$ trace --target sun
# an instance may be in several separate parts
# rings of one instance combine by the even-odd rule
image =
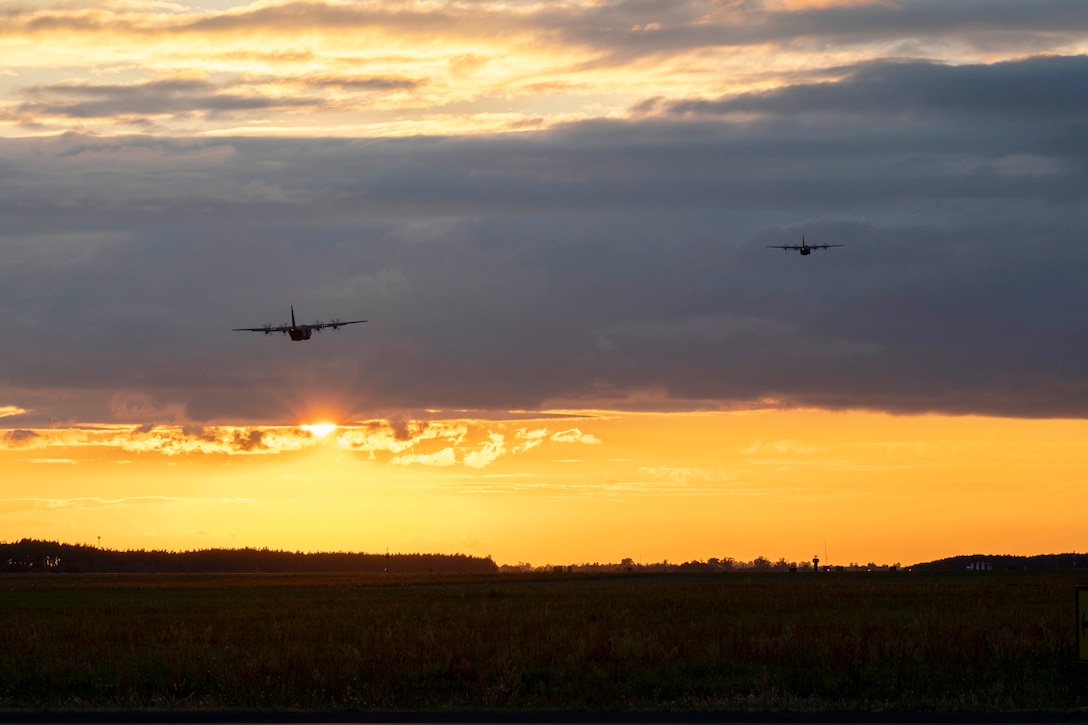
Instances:
[[[316,438],[323,438],[336,429],[336,424],[330,423],[317,423],[311,424],[301,425],[300,428],[307,431]]]

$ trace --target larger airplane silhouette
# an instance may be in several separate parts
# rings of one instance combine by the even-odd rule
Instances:
[[[292,304],[291,309],[291,325],[274,326],[267,324],[261,327],[249,328],[235,328],[231,331],[254,331],[268,334],[279,332],[289,335],[292,341],[300,341],[309,340],[314,332],[327,328],[338,329],[342,326],[367,322],[367,320],[344,321],[336,320],[326,323],[318,322],[300,325],[296,323]]]
[[[807,245],[803,236],[801,245],[767,245],[768,248],[773,248],[799,251],[801,255],[809,255],[813,249],[828,249],[832,247],[840,247],[845,245],[839,244],[829,244]]]

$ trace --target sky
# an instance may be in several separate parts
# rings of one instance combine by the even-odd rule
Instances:
[[[532,565],[720,558],[908,564],[964,553],[1030,554],[1086,550],[1079,503],[1088,471],[1088,244],[1088,17],[1081,0],[674,0],[270,2],[131,0],[0,1],[0,481],[0,541],[37,538],[123,549],[235,548],[461,553]],[[294,307],[298,322],[367,319],[303,342],[233,328],[283,324]],[[842,246],[805,255],[768,247],[802,242]]]

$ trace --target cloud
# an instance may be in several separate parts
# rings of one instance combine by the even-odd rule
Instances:
[[[350,449],[370,452],[372,459],[379,452],[391,452],[397,454],[389,460],[399,465],[453,466],[460,462],[471,468],[485,468],[509,452],[516,453],[524,451],[541,444],[547,431],[517,431],[516,438],[530,441],[508,450],[506,446],[506,435],[488,430],[485,441],[479,448],[466,450],[458,460],[458,449],[467,448],[464,444],[470,432],[470,426],[463,422],[452,423],[436,422],[401,422],[398,426],[401,440],[392,443],[386,435],[396,426],[384,421],[356,428],[340,436],[338,445]],[[432,441],[444,441],[451,444],[437,451],[413,452]]]
[[[5,432],[1,439],[5,447],[15,448],[32,446],[40,437],[35,431],[22,429],[16,429]]]
[[[464,463],[468,466],[475,468],[482,468],[488,466],[505,453],[505,438],[502,434],[496,433],[488,433],[489,441],[485,443],[481,449],[467,453],[464,457]]]
[[[13,344],[0,360],[0,397],[20,403],[19,429],[38,431],[80,423],[182,427],[118,433],[134,450],[271,452],[314,443],[272,428],[317,420],[389,421],[336,432],[343,448],[381,457],[465,450],[482,432],[408,424],[410,420],[517,417],[541,409],[721,410],[773,398],[781,406],[1053,417],[1088,415],[1082,270],[1088,251],[1076,242],[1088,190],[1082,10],[1078,2],[728,3],[491,4],[385,5],[285,4],[202,10],[21,5],[7,9],[0,50],[20,75],[3,77],[5,132],[43,135],[0,139],[0,163],[6,179],[0,302]],[[302,320],[359,317],[371,322],[299,343],[230,329],[283,321],[293,303]],[[18,54],[29,37],[41,42],[34,57],[92,42],[132,57],[42,64]],[[803,238],[846,245],[806,257],[765,248]],[[503,116],[544,131],[495,134],[474,122]],[[520,453],[546,443],[504,427],[504,453]],[[210,44],[233,65],[214,72],[196,62]],[[264,42],[299,32],[309,39],[280,56]],[[158,126],[118,136],[114,112]],[[425,124],[457,116],[471,134]],[[277,133],[275,138],[242,137],[251,126]],[[192,68],[148,66],[152,56]],[[506,27],[502,46],[480,41]]]
[[[242,451],[250,451],[260,449],[265,435],[263,431],[257,430],[251,430],[247,431],[233,431],[231,442],[234,449]]]
[[[125,391],[114,395],[111,399],[110,404],[111,413],[119,420],[125,421],[150,419],[156,421],[184,421],[187,417],[183,405],[173,403],[158,401],[145,393],[133,391]]]
[[[445,441],[455,446],[461,444],[468,433],[468,426],[462,422],[424,421],[408,421],[402,418],[391,421],[372,421],[364,426],[350,428],[339,433],[336,440],[339,446],[347,449],[368,452],[373,458],[375,453],[386,452],[399,454],[410,451],[422,444],[432,441]]]
[[[513,450],[516,453],[524,452],[538,447],[543,444],[548,435],[548,430],[545,428],[530,430],[523,428],[517,431],[515,435],[516,439],[523,442],[516,444]]]
[[[390,462],[397,465],[411,465],[415,464],[436,467],[449,467],[457,464],[456,454],[453,448],[445,448],[433,453],[409,454],[400,455],[392,458]]]
[[[1026,117],[1079,120],[1088,110],[1088,101],[1076,92],[1088,71],[1088,56],[1062,57],[1044,56],[990,64],[951,65],[925,61],[879,60],[828,71],[841,79],[816,83],[800,83],[777,89],[712,100],[677,101],[666,105],[668,112],[676,114],[754,114],[789,117],[810,114],[871,118],[898,116],[923,117],[936,114],[981,115],[1007,120]],[[645,105],[645,110],[661,107],[659,102]]]
[[[579,428],[573,428],[554,433],[551,437],[551,440],[562,443],[579,443],[593,445],[598,445],[603,442],[593,434],[583,433]]]
[[[0,103],[0,119],[27,133],[82,131],[181,134],[353,136],[478,133],[485,129],[515,131],[598,117],[623,117],[631,103],[657,96],[711,100],[717,95],[792,85],[800,76],[823,77],[845,62],[877,58],[947,59],[954,63],[979,63],[1043,53],[1080,54],[1088,24],[1075,0],[908,1],[904,2],[732,3],[698,0],[658,3],[589,0],[559,4],[513,4],[501,2],[371,3],[305,2],[262,3],[226,8],[188,8],[166,5],[9,5],[0,32],[0,50],[12,79],[8,103]]]
[[[162,114],[174,114],[195,112],[222,113],[244,110],[283,110],[313,103],[301,98],[276,99],[221,92],[211,82],[194,79],[165,79],[151,82],[129,85],[58,84],[50,86],[35,86],[24,89],[25,94],[37,100],[25,104],[18,109],[20,113],[31,115],[59,115],[77,118],[150,117]]]
[[[21,429],[7,431],[0,438],[0,447],[12,449],[28,448],[73,449],[102,447],[137,453],[150,453],[172,456],[194,454],[266,454],[302,450],[318,443],[307,431],[292,427],[269,427],[264,429],[229,426],[195,427],[189,428],[175,425],[129,426],[98,426],[31,430]],[[74,458],[58,459],[67,462],[76,462]],[[36,463],[47,459],[35,459]]]
[[[12,190],[12,229],[37,229],[34,238],[4,240],[16,250],[55,238],[53,254],[17,255],[0,264],[0,301],[21,344],[0,360],[5,398],[26,401],[23,428],[56,419],[127,422],[284,422],[314,400],[338,401],[349,420],[423,409],[499,410],[644,404],[719,407],[771,396],[787,404],[1009,414],[1078,415],[1086,401],[1078,370],[1081,248],[1069,243],[1086,190],[1085,153],[1072,121],[1005,117],[988,110],[972,122],[813,125],[785,120],[764,126],[682,119],[579,125],[531,138],[397,140],[378,143],[288,140],[172,142],[75,138],[0,142],[0,158],[21,185]],[[372,319],[366,326],[322,334],[303,344],[228,329],[281,320],[291,300],[304,320],[354,315]],[[762,248],[801,238],[847,245],[806,258]],[[347,444],[376,452],[409,449],[391,430],[376,430]],[[296,200],[282,207],[246,192],[256,182]]]
[[[304,426],[192,426],[158,425],[91,426],[36,430],[16,429],[0,433],[0,449],[26,449],[63,451],[73,455],[20,459],[32,463],[76,463],[82,458],[75,453],[80,449],[107,448],[122,452],[167,456],[216,455],[243,456],[293,453],[327,445],[368,454],[371,460],[379,459],[401,465],[452,466],[460,463],[471,468],[485,468],[505,455],[520,453],[542,445],[549,439],[547,429],[519,429],[514,437],[523,442],[512,448],[507,447],[506,434],[490,430],[488,421],[402,421],[379,420],[338,426],[336,438],[315,436]],[[561,442],[601,443],[594,436],[572,429],[551,436],[550,441]],[[469,438],[483,442],[468,443]]]
[[[0,418],[22,415],[28,412],[26,410],[16,406],[12,406],[0,406]]]

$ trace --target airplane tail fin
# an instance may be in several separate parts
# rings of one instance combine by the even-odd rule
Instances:
[[[292,327],[296,327],[295,314],[294,315],[293,304],[291,307],[291,325]]]

